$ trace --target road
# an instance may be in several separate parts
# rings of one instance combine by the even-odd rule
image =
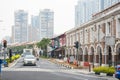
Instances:
[[[19,60],[13,67],[9,68],[4,68],[2,72],[2,80],[111,80],[103,77],[92,75],[83,74],[78,72],[77,70],[73,69],[69,69],[65,67],[63,67],[59,65],[55,64],[51,62],[46,59],[39,59],[41,60],[37,61],[37,65],[35,66],[23,66],[23,62],[22,59],[19,59]]]

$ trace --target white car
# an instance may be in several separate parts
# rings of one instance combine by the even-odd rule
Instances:
[[[36,57],[33,55],[26,55],[23,60],[24,64],[22,65],[36,65]]]

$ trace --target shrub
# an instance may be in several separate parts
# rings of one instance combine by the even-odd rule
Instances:
[[[95,67],[94,69],[93,67],[93,71],[97,73],[100,73],[100,68],[99,67]]]
[[[8,65],[10,63],[10,59],[8,58],[6,60]]]
[[[115,68],[113,67],[100,67],[102,66],[93,68],[93,71],[97,73],[101,73],[114,74],[115,72]]]
[[[114,74],[115,72],[115,68],[113,67],[109,67],[108,72],[107,70],[107,74]]]

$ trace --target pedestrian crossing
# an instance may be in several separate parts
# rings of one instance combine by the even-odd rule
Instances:
[[[42,68],[44,69],[40,68],[3,68],[2,71],[33,71],[40,72],[38,71],[45,72],[61,72],[66,71],[71,69],[62,68],[56,69],[46,69]]]
[[[1,71],[40,71],[49,72],[53,72],[53,70],[47,69],[34,68],[6,68]]]

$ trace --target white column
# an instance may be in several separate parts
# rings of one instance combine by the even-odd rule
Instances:
[[[120,28],[119,30],[120,22],[120,21],[117,17],[116,24],[116,38],[119,38],[120,36]]]
[[[105,44],[104,54],[105,56],[105,64],[107,64],[107,59],[106,58],[107,52],[106,48],[107,50],[106,46],[106,42]]]
[[[109,27],[108,29],[109,25],[108,27],[108,22],[106,22],[106,36],[108,36],[109,32]]]

